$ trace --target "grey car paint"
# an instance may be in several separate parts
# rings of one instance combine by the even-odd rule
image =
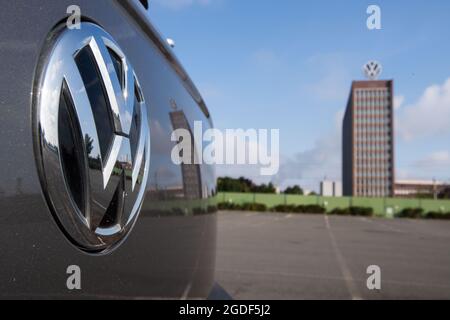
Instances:
[[[174,105],[185,114],[188,123],[192,126],[194,121],[202,121],[204,129],[213,126],[207,109],[197,90],[170,50],[148,21],[147,14],[139,1],[87,0],[70,1],[62,0],[29,0],[11,1],[1,0],[0,20],[2,24],[0,31],[0,159],[1,168],[0,189],[0,298],[206,298],[213,286],[216,240],[216,216],[214,211],[215,176],[214,167],[200,166],[202,194],[197,198],[188,195],[180,166],[173,165],[170,156],[174,144],[170,138],[173,128],[170,118]],[[151,158],[150,173],[144,205],[135,227],[125,242],[117,249],[106,255],[90,255],[80,250],[69,241],[55,221],[43,195],[36,164],[33,126],[34,122],[33,99],[35,78],[39,72],[41,50],[54,27],[67,17],[66,8],[73,4],[80,5],[84,18],[99,24],[114,37],[134,66],[148,104],[151,133]],[[69,291],[66,286],[66,268],[71,265],[79,265],[82,271],[82,291]]]

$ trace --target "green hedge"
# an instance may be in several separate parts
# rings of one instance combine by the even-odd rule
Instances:
[[[414,219],[423,217],[424,215],[424,210],[421,208],[407,208],[405,209],[404,209],[397,214],[397,217],[402,218],[414,218]]]
[[[243,211],[245,211],[266,212],[268,209],[266,205],[265,204],[251,203],[237,204],[229,202],[222,202],[224,203],[219,203],[218,206],[219,210]]]
[[[450,220],[450,212],[445,213],[441,212],[435,212],[431,211],[433,212],[428,212],[425,216],[425,218],[430,219],[448,220]]]
[[[218,204],[218,206],[211,206],[206,210],[195,209],[194,214],[200,214],[208,212],[214,212],[218,208],[219,210],[238,211],[267,212],[269,208],[265,204],[257,203],[248,203],[238,204],[230,202],[223,202]],[[420,208],[405,208],[394,217],[401,218],[415,218],[413,219],[422,218],[439,220],[450,220],[450,212],[443,212],[433,211],[426,213]],[[270,212],[285,213],[326,214],[327,212],[325,207],[318,205],[277,205],[271,208],[270,208]],[[343,216],[352,216],[371,217],[375,216],[374,208],[366,207],[353,206],[348,208],[336,208],[327,213],[330,215]]]
[[[359,216],[370,217],[374,216],[374,209],[370,207],[357,207],[353,206],[355,207],[343,208],[337,208],[332,210],[329,214],[332,215],[338,215],[355,216]]]
[[[265,204],[267,208],[271,208],[282,205],[290,206],[311,205],[318,205],[324,207],[330,212],[337,208],[345,209],[351,207],[369,207],[373,208],[375,215],[382,217],[392,217],[407,208],[421,208],[426,212],[450,212],[450,200],[444,200],[411,199],[393,198],[369,198],[347,197],[332,197],[310,196],[275,194],[235,193],[226,193],[222,192],[217,195],[218,202],[231,202],[240,204],[249,203],[256,203]]]
[[[322,214],[326,213],[326,208],[322,206],[318,205],[277,205],[270,210],[274,212],[289,213],[303,213],[318,214]]]

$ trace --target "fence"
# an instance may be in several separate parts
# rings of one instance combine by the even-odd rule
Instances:
[[[217,199],[220,202],[232,202],[237,204],[252,203],[259,203],[264,204],[270,208],[279,205],[310,205],[315,204],[323,206],[329,211],[338,208],[346,208],[354,206],[367,207],[372,207],[376,215],[390,216],[407,208],[421,208],[426,212],[450,212],[450,200],[411,199],[391,198],[367,198],[345,197],[300,196],[294,195],[286,195],[243,193],[219,193]]]

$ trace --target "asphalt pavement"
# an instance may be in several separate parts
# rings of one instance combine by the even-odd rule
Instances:
[[[450,222],[446,221],[411,220],[392,220],[373,218],[265,213],[231,212],[220,212],[219,217],[218,250],[216,279],[234,299],[340,299],[450,299]],[[368,273],[367,268],[374,265],[381,268],[381,290],[369,290],[367,286]]]

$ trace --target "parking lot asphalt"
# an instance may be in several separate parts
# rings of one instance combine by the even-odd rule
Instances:
[[[234,299],[289,299],[450,299],[450,221],[405,220],[390,220],[373,218],[265,213],[231,212],[220,212],[219,217],[218,248],[216,279]],[[381,290],[369,290],[367,286],[368,273],[367,268],[373,265],[379,266],[381,270]]]

